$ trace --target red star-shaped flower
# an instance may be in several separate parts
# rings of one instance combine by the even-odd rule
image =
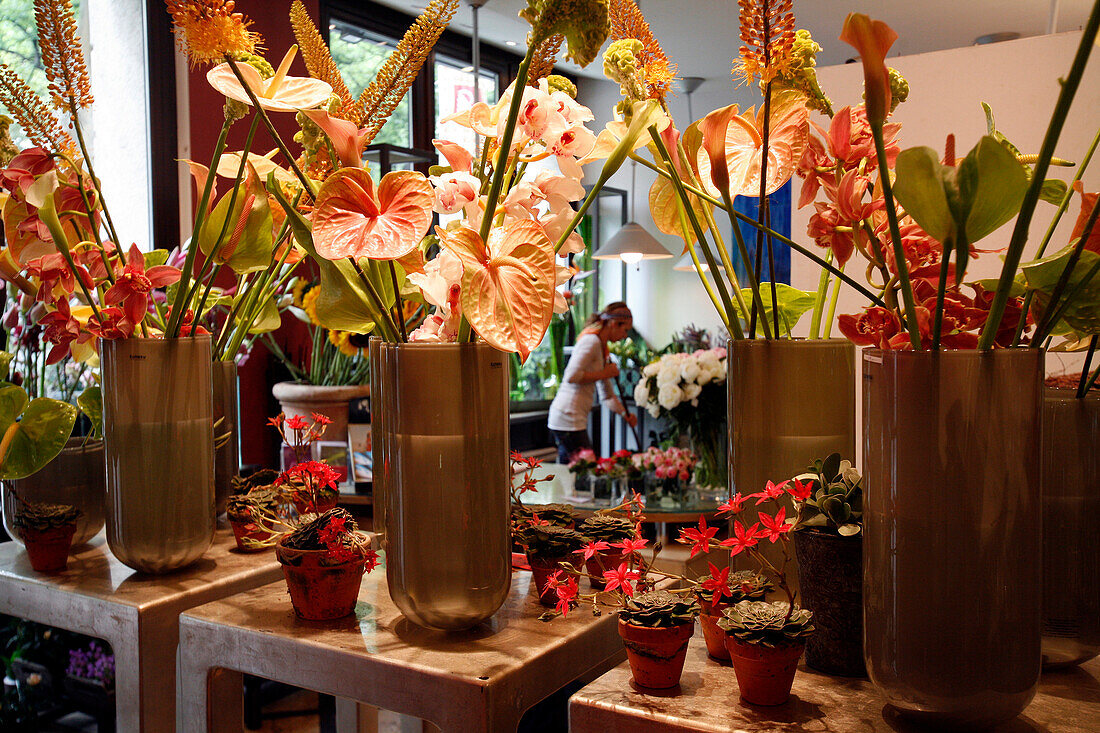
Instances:
[[[760,520],[764,527],[760,533],[761,538],[768,538],[773,544],[784,534],[790,532],[791,526],[785,522],[785,508],[781,508],[774,518],[764,513],[760,513]]]
[[[577,580],[571,577],[564,582],[559,584],[555,587],[555,591],[558,598],[556,608],[565,618],[571,607],[575,602],[579,590]]]
[[[813,482],[809,481],[804,484],[797,479],[793,479],[792,486],[788,489],[788,493],[797,501],[803,502],[808,500],[812,494]]]
[[[625,540],[620,542],[612,543],[612,547],[620,548],[624,557],[635,552],[641,552],[649,541],[643,538],[637,537],[635,539]]]
[[[746,499],[738,492],[731,498],[720,504],[717,510],[717,513],[722,514],[726,513],[733,514],[737,514],[741,512],[744,503]]]
[[[627,563],[623,562],[616,569],[604,571],[604,577],[606,582],[605,591],[612,591],[620,588],[627,596],[633,596],[634,590],[631,582],[637,580],[640,576],[639,572],[629,569]]]
[[[582,554],[585,561],[590,559],[596,554],[610,549],[611,545],[605,541],[597,541],[593,542],[590,542],[582,549],[574,551],[574,554]]]
[[[789,481],[785,481],[777,485],[770,481],[768,481],[765,489],[761,492],[750,494],[747,498],[759,497],[756,503],[757,506],[771,499],[776,499],[784,495],[786,486]]]
[[[713,593],[714,602],[718,602],[723,597],[728,596],[732,596],[732,591],[730,587],[728,577],[731,569],[728,566],[720,569],[712,563],[708,563],[710,573],[709,577],[700,583],[700,587]]]
[[[747,530],[739,520],[734,522],[734,537],[722,541],[720,545],[724,547],[730,548],[731,557],[758,544],[759,523],[755,523],[750,527]]]
[[[681,535],[679,539],[680,543],[689,544],[694,543],[690,553],[689,557],[694,557],[697,553],[709,551],[709,544],[711,539],[716,535],[718,528],[711,528],[707,526],[704,516],[700,515],[698,529],[694,528],[689,528],[681,529]]]

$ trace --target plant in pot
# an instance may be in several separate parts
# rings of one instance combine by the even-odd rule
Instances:
[[[286,417],[284,413],[280,413],[267,422],[279,432],[284,444],[290,445],[294,458],[294,463],[276,477],[272,484],[285,492],[300,514],[322,513],[335,507],[339,499],[338,481],[342,479],[340,472],[330,466],[327,461],[311,459],[314,443],[320,440],[332,422],[326,415],[314,413],[311,422],[300,416]]]
[[[729,662],[730,656],[726,644],[726,633],[717,625],[724,609],[743,600],[763,600],[768,592],[775,588],[768,578],[751,569],[732,571],[729,566],[720,568],[709,562],[710,576],[696,581],[693,590],[700,607],[699,619],[708,653],[713,658]]]
[[[652,590],[626,599],[623,607],[618,613],[618,629],[626,648],[628,660],[635,682],[642,687],[661,689],[677,686],[682,673],[688,644],[694,632],[694,620],[700,609],[696,600],[689,595],[675,594],[665,590]]]
[[[36,572],[53,573],[64,571],[67,565],[68,556],[80,511],[69,505],[61,505],[19,500],[15,518],[16,529],[23,542],[32,567]]]
[[[574,478],[574,493],[589,494],[593,493],[593,477],[597,467],[597,459],[593,449],[585,448],[576,452],[571,458],[568,469]]]
[[[377,554],[371,549],[369,538],[358,531],[355,521],[346,510],[335,508],[318,515],[306,515],[298,526],[280,538],[276,546],[276,556],[282,566],[295,612],[301,618],[311,620],[328,620],[341,618],[353,612],[363,575],[378,566]]]
[[[794,547],[799,566],[799,579],[802,601],[814,614],[816,632],[807,640],[806,661],[809,667],[830,674],[858,677],[867,675],[863,658],[862,595],[863,576],[862,553],[862,523],[863,497],[862,478],[849,461],[834,453],[808,467],[807,472],[797,477],[791,494],[798,510],[792,534]]]
[[[226,512],[239,550],[246,552],[256,552],[274,546],[280,536],[290,529],[286,521],[288,503],[286,493],[273,486],[254,488],[247,493],[233,495],[228,498]]]
[[[532,581],[538,593],[540,602],[545,606],[557,606],[558,600],[554,585],[547,582],[549,577],[561,569],[563,563],[574,560],[574,554],[584,548],[589,540],[575,530],[552,524],[538,523],[533,522],[520,530],[518,538],[525,550],[532,577]]]
[[[627,502],[619,506],[598,512],[584,521],[579,528],[579,532],[591,541],[584,555],[585,566],[594,589],[601,589],[605,588],[604,573],[615,567],[622,553],[618,547],[621,543],[634,540],[639,534],[637,523],[630,518],[620,516],[614,513],[631,504]]]
[[[63,685],[67,697],[78,710],[94,714],[97,718],[113,715],[115,703],[115,656],[110,650],[103,647],[101,642],[91,640],[86,648],[78,648],[70,650],[70,658]]]

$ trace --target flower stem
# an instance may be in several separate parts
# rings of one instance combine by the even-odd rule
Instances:
[[[85,141],[77,110],[76,101],[70,96],[68,107],[72,112],[71,121],[77,136],[78,141],[90,179],[97,194],[99,206],[104,213],[107,222],[108,230],[117,247],[121,250],[122,246],[101,189],[100,183],[94,172],[91,156]],[[94,223],[90,220],[89,225],[94,227]]]
[[[399,333],[388,309],[385,305],[374,284],[353,257],[348,258],[355,270],[378,311],[378,319],[376,323],[386,331],[391,341],[395,342],[399,341]]]
[[[819,283],[814,303],[809,339],[817,339],[820,337],[820,328],[829,286],[830,274],[828,270],[823,268],[819,278]],[[826,256],[826,259],[831,262],[833,257],[831,249]]]
[[[1091,338],[1078,387],[1076,395],[1076,399],[1082,399],[1086,396],[1088,387],[1090,383],[1088,380],[1089,373],[1100,335],[1094,334]]]
[[[394,290],[396,303],[395,304],[397,318],[400,328],[401,342],[408,342],[408,336],[406,331],[403,305],[396,273],[396,269],[393,260],[389,260],[388,264],[392,286]]]
[[[834,282],[827,316],[825,338],[827,339],[831,337],[831,329],[833,324],[840,291],[841,280],[838,278]],[[840,266],[842,271],[844,266]]]
[[[1084,225],[1083,229],[1051,294],[1045,317],[1037,327],[1033,347],[1053,330],[1061,314],[1072,301],[1072,297],[1067,297],[1065,301],[1060,304],[1060,299],[1068,284],[1074,270],[1097,223],[1098,216],[1100,216],[1100,197],[1094,204]],[[1072,294],[1077,293],[1076,287]]]

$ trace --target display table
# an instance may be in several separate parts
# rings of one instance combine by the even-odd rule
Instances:
[[[728,665],[708,658],[699,626],[691,642],[680,687],[665,691],[645,690],[633,685],[629,666],[622,664],[579,691],[570,699],[570,733],[640,733],[676,731],[762,733],[805,731],[842,731],[846,733],[871,733],[899,731],[932,731],[898,719],[869,681],[829,676],[806,669],[803,661],[795,678],[791,700],[778,707],[751,706],[740,701],[734,670]],[[1095,659],[1078,668],[1044,673],[1037,695],[1021,716],[994,731],[1012,732],[1091,733],[1100,729],[1100,659]]]
[[[613,613],[595,617],[585,609],[547,623],[537,619],[546,609],[538,604],[529,572],[514,572],[511,593],[498,613],[488,622],[470,631],[450,634],[421,629],[404,618],[390,600],[381,567],[364,578],[355,614],[335,622],[300,621],[292,610],[285,583],[272,584],[188,611],[180,618],[178,729],[182,733],[239,730],[242,672],[306,688],[435,723],[446,733],[503,733],[514,730],[526,709],[573,681],[604,672],[620,662],[625,656]]]
[[[173,731],[176,678],[176,650],[180,611],[265,584],[283,576],[273,553],[246,554],[238,552],[231,531],[217,531],[213,545],[198,562],[180,571],[162,576],[141,575],[111,556],[102,533],[70,557],[66,572],[48,576],[34,571],[22,547],[12,542],[0,544],[0,612],[103,639],[111,645],[116,661],[116,730],[131,732]]]

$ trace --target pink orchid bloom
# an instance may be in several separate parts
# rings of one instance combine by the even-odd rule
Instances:
[[[327,102],[332,94],[332,88],[328,83],[308,77],[294,77],[286,75],[297,51],[297,45],[292,45],[280,63],[273,77],[264,81],[255,67],[243,62],[236,62],[235,66],[263,109],[269,111],[293,112],[315,108]],[[229,98],[251,106],[251,100],[228,62],[211,68],[207,75],[207,81],[219,92]]]
[[[148,310],[150,294],[153,289],[166,286],[177,281],[180,276],[180,270],[166,265],[155,266],[146,270],[144,256],[134,243],[129,250],[127,263],[122,273],[104,295],[104,303],[111,306],[122,302],[122,308],[129,322],[136,325],[143,319]]]
[[[534,179],[521,181],[512,188],[504,200],[504,207],[510,215],[520,217],[538,217],[543,204],[549,207],[549,211],[556,213],[568,208],[572,217],[570,202],[582,200],[585,195],[585,190],[579,180],[558,174],[548,170],[539,170]]]
[[[313,236],[318,255],[330,260],[367,257],[372,259],[391,260],[405,256],[418,246],[431,224],[432,194],[431,185],[423,175],[414,171],[394,171],[383,176],[376,191],[369,172],[358,168],[344,168],[332,175],[319,190],[313,215]]]
[[[463,172],[453,172],[431,177],[427,179],[432,183],[434,195],[433,202],[433,211],[442,214],[451,214],[462,210],[480,198],[481,181],[469,173]]]
[[[410,281],[421,290],[426,301],[433,306],[440,307],[446,306],[451,287],[460,283],[463,275],[462,259],[449,249],[442,249],[435,257],[424,265],[421,273],[411,272],[406,275]]]
[[[100,308],[98,318],[94,313],[89,319],[87,325],[88,331],[98,338],[110,340],[129,338],[133,334],[136,324],[128,319],[125,312],[119,307]]]
[[[550,92],[548,78],[544,77],[538,80],[538,87],[541,92],[548,95],[557,112],[563,117],[569,126],[594,120],[594,116],[590,109],[578,103],[564,91],[557,90]]]
[[[471,153],[462,146],[456,143],[447,140],[439,139],[432,139],[433,146],[443,155],[453,172],[472,173],[473,159]]]
[[[54,304],[56,309],[38,319],[38,324],[43,327],[42,339],[54,345],[45,359],[47,364],[56,364],[69,354],[73,342],[80,344],[86,343],[92,339],[92,335],[86,332],[82,333],[79,321],[72,316],[67,298],[59,298]]]
[[[41,281],[36,300],[43,302],[50,302],[57,298],[66,298],[76,290],[79,282],[89,289],[94,288],[94,280],[86,268],[77,264],[75,270],[71,269],[63,256],[57,252],[37,258],[28,263],[26,269],[28,276],[35,277]]]

